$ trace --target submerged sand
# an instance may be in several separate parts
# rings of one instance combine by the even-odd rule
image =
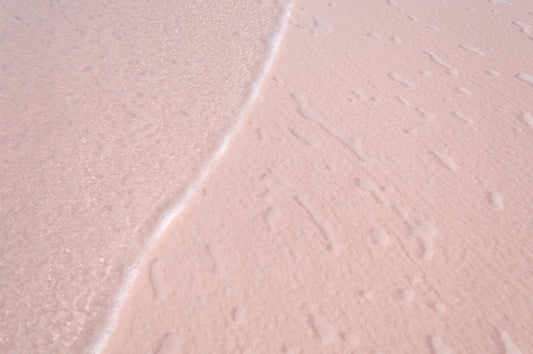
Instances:
[[[81,1],[5,1],[0,4],[0,157],[1,164],[0,185],[0,352],[81,352],[98,342],[109,323],[146,253],[159,237],[158,226],[193,194],[196,181],[207,172],[209,162],[222,153],[220,149],[243,115],[243,110],[259,80],[272,46],[272,39],[279,31],[278,21],[285,8],[276,4],[262,4],[252,0],[231,4],[223,2],[121,1]]]
[[[107,353],[236,353],[380,353],[527,353],[533,351],[531,327],[533,279],[532,211],[533,199],[533,51],[531,29],[533,6],[529,1],[389,1],[295,1],[277,57],[242,125],[184,209],[176,216],[146,257],[108,338],[99,342]],[[23,288],[10,273],[9,296]],[[172,153],[171,146],[162,146],[153,151],[162,157]],[[256,4],[281,9],[276,2],[264,1]],[[149,179],[147,171],[139,171],[144,187]],[[23,341],[10,329],[8,340]],[[22,314],[8,319],[21,324]],[[163,192],[171,178],[158,184]],[[28,311],[26,321],[37,318]]]

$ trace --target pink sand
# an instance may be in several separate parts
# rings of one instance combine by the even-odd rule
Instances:
[[[279,6],[260,4],[250,0],[235,6],[217,2],[190,3],[121,1],[91,2],[55,2],[4,1],[0,5],[0,158],[2,169],[0,177],[0,301],[0,351],[43,352],[80,352],[97,342],[110,321],[119,300],[147,251],[160,235],[156,230],[194,191],[194,184],[205,171],[210,161],[221,153],[220,147],[242,117],[243,107],[262,72],[272,35],[278,33]]]
[[[533,353],[533,242],[533,59],[532,37],[533,3],[525,0],[433,1],[395,0],[318,2],[294,2],[286,31],[279,23],[288,4],[269,1],[244,3],[230,10],[214,2],[197,12],[198,3],[183,10],[190,14],[212,14],[189,20],[192,34],[182,52],[191,57],[203,32],[209,49],[226,39],[219,55],[198,56],[198,86],[186,74],[182,83],[174,81],[186,64],[160,60],[180,47],[157,36],[167,22],[170,26],[181,10],[151,3],[144,8],[105,7],[117,17],[125,8],[141,18],[108,18],[106,24],[124,30],[122,41],[112,37],[112,59],[98,56],[103,45],[59,32],[59,43],[70,50],[38,53],[26,58],[26,48],[10,44],[14,30],[2,41],[2,59],[15,61],[2,74],[2,161],[2,236],[0,346],[2,350],[62,352],[104,348],[105,353],[518,353]],[[224,117],[240,115],[273,44],[264,37],[283,32],[283,40],[257,98],[239,126]],[[46,9],[35,10],[35,18],[11,4],[8,29],[19,26],[33,33]],[[143,261],[125,302],[112,302],[126,283],[120,268],[137,260]],[[238,55],[228,46],[236,39],[219,35],[221,21],[229,32],[242,27],[250,29]],[[73,70],[90,64],[91,44],[102,72],[94,82]],[[135,56],[155,65],[141,82],[140,63],[128,63],[131,42],[139,45]],[[187,201],[163,228],[153,220],[181,200]],[[135,37],[125,22],[143,26],[143,36]],[[148,98],[136,94],[143,86],[160,93]],[[228,75],[223,77],[203,71],[208,63]],[[226,151],[216,155],[223,137],[232,137]],[[223,80],[232,80],[240,95],[221,88],[233,87]],[[142,16],[160,6],[152,21]],[[194,116],[172,114],[185,109],[196,112]],[[136,135],[123,127],[138,123]],[[196,194],[183,192],[197,182]],[[46,59],[36,68],[36,57]],[[23,21],[12,16],[23,13]]]

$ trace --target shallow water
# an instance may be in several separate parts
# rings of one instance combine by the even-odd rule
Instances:
[[[108,1],[97,3],[82,1],[36,3],[27,1],[8,1],[0,4],[0,157],[1,165],[0,186],[0,302],[0,351],[41,352],[78,352],[90,348],[111,324],[119,290],[126,291],[125,284],[149,247],[157,241],[156,231],[165,213],[194,192],[193,187],[236,124],[257,83],[271,47],[271,37],[279,32],[278,21],[284,7],[276,2],[240,1],[238,6],[216,1],[183,3],[167,2]]]

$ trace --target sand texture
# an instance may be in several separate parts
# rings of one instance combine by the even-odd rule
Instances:
[[[1,42],[18,60],[1,74],[2,123],[2,249],[0,348],[68,352],[83,348],[110,353],[531,353],[533,346],[533,2],[525,0],[366,0],[281,2],[265,0],[235,6],[209,1],[204,22],[182,18],[194,27],[180,57],[174,54],[180,44],[167,42],[156,36],[182,12],[172,6],[151,2],[127,9],[143,19],[104,18],[116,31],[103,30],[100,44],[96,29],[80,34],[81,19],[69,21],[70,35],[58,30],[57,48],[39,64],[21,47],[10,47],[14,30]],[[172,59],[192,56],[204,35],[207,48],[193,65],[200,81],[173,71]],[[138,272],[130,272],[131,290],[113,304],[118,291],[126,288],[122,267],[135,261]],[[38,16],[17,20],[13,1],[9,28],[39,25]],[[185,194],[190,196],[176,213],[162,214]],[[135,37],[127,21],[154,35]],[[119,17],[119,10],[109,3],[105,11]],[[169,214],[163,226],[152,220]],[[132,58],[130,43],[140,45]],[[201,3],[184,9],[193,14]],[[236,41],[234,30],[246,32]],[[68,56],[56,50],[69,46]],[[93,56],[99,65],[89,70]],[[216,28],[228,30],[226,38]]]

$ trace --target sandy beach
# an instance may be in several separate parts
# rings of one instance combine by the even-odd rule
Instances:
[[[95,4],[78,1],[34,4],[11,1],[1,4],[0,49],[0,154],[2,169],[0,188],[0,352],[13,353],[499,353],[533,353],[533,3],[527,0],[427,1],[402,0],[356,1],[240,1],[237,5],[223,2],[138,2],[122,0]]]

